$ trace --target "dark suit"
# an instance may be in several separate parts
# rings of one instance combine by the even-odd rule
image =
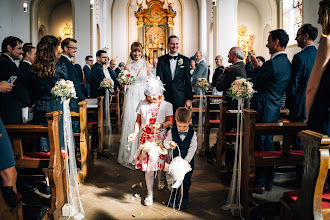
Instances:
[[[86,81],[86,87],[87,95],[89,98],[90,94],[90,76],[91,70],[89,66],[85,65],[83,69],[85,75]]]
[[[263,64],[257,74],[253,73],[249,75],[254,88],[257,92],[254,95],[251,101],[251,108],[257,111],[256,122],[263,122],[268,123],[277,122],[279,118],[281,99],[289,83],[291,76],[291,64],[286,54],[280,54]],[[256,169],[256,185],[261,187],[268,186],[272,186],[273,182],[273,167],[268,168],[260,168]],[[274,149],[272,136],[256,136],[255,143],[255,151],[273,151]]]
[[[11,92],[4,93],[0,93],[0,116],[2,117],[4,124],[17,124],[22,123],[22,108],[26,107],[31,105],[30,100],[29,92],[27,90],[24,85],[24,80],[19,76],[17,67],[7,55],[2,54],[0,58],[0,81],[6,81],[12,76],[18,76],[16,81],[14,82],[14,86]]]
[[[80,83],[80,87],[81,91],[86,98],[87,96],[87,91],[85,85],[83,83],[84,74],[80,65],[79,64],[75,64],[74,67],[78,75],[79,83]]]
[[[196,67],[194,71],[192,76],[192,80],[191,82],[192,86],[195,86],[196,83],[199,78],[206,78],[207,80],[208,74],[208,68],[205,62],[205,60],[202,60]],[[199,95],[200,93],[199,89],[195,88],[195,94]]]
[[[212,80],[212,87],[216,87],[216,83],[220,80],[220,77],[223,72],[224,68],[223,66],[220,66],[216,68],[213,75]]]
[[[165,100],[171,103],[173,106],[174,114],[178,107],[184,107],[187,100],[192,100],[193,98],[190,73],[190,62],[188,58],[178,53],[177,65],[175,71],[174,78],[172,81],[172,75],[170,67],[169,53],[158,58],[157,71],[157,76],[159,76],[161,80],[165,85],[165,93],[164,91]],[[178,65],[178,62],[181,58],[183,62],[182,65]]]
[[[79,77],[77,72],[74,66],[70,60],[69,60],[64,56],[60,56],[60,57],[55,67],[57,72],[59,68],[60,69],[65,73],[59,75],[67,75],[69,80],[73,81],[75,88],[77,96],[77,99],[71,99],[70,102],[70,108],[72,111],[79,112],[79,108],[78,103],[81,101],[85,100],[85,96],[83,94],[81,90]],[[64,66],[62,65],[63,63],[64,65]]]
[[[246,63],[245,68],[246,74],[249,75],[255,73],[257,73],[259,71],[260,67],[258,65],[258,67],[254,69],[251,61],[250,61]]]
[[[239,61],[241,62],[237,62],[225,70],[224,71],[221,75],[219,80],[216,85],[217,90],[219,91],[223,91],[224,100],[228,103],[227,105],[227,109],[237,109],[238,104],[237,100],[232,100],[232,98],[227,96],[227,92],[230,88],[231,87],[231,83],[235,81],[237,77],[239,77],[246,78],[245,65],[243,61]]]
[[[110,74],[111,79],[114,81],[114,90],[120,89],[121,87],[117,80],[117,76],[115,70],[111,69],[113,68],[108,67],[108,70]]]
[[[90,83],[90,97],[95,98],[99,97],[100,96],[104,96],[105,94],[105,93],[104,89],[99,89],[101,83],[105,77],[103,70],[103,66],[98,63],[95,63],[91,70]]]
[[[118,75],[122,70],[118,67],[114,70],[116,74],[116,76],[118,76]]]

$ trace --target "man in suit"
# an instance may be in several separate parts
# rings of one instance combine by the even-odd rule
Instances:
[[[270,32],[267,45],[268,48],[272,58],[263,64],[257,74],[254,72],[248,75],[251,79],[255,90],[258,91],[254,95],[251,101],[251,108],[257,111],[256,122],[274,123],[278,121],[280,113],[280,109],[281,99],[289,83],[291,76],[291,64],[287,57],[285,50],[287,44],[289,40],[288,34],[283,29],[278,29]],[[266,167],[264,168],[256,168],[255,188],[255,192],[261,194],[266,190],[271,192],[273,183],[273,167]],[[273,151],[274,149],[272,136],[256,136],[255,143],[255,151]]]
[[[240,47],[232,47],[229,52],[228,55],[228,62],[233,64],[230,67],[226,68],[222,74],[221,75],[219,80],[216,84],[216,87],[218,91],[223,91],[224,100],[228,103],[227,106],[228,109],[237,110],[237,106],[238,104],[237,100],[232,100],[232,98],[227,96],[226,97],[227,92],[231,86],[231,83],[235,81],[237,77],[239,77],[246,78],[245,65],[243,61],[244,57],[244,53]]]
[[[95,98],[99,97],[100,96],[104,96],[105,92],[104,93],[104,89],[99,89],[101,83],[105,77],[103,70],[103,65],[105,65],[108,59],[107,52],[103,50],[99,50],[96,54],[97,61],[94,65],[91,70],[90,83],[90,97]]]
[[[66,76],[67,74],[68,80],[69,80],[73,81],[75,88],[77,96],[77,99],[71,99],[70,102],[70,108],[72,111],[79,112],[79,108],[78,103],[81,101],[85,100],[85,96],[83,94],[81,90],[81,83],[82,83],[79,78],[79,76],[71,60],[72,57],[75,57],[75,54],[77,50],[76,40],[71,38],[66,38],[61,42],[62,53],[55,67],[57,72],[58,71],[63,71]]]
[[[116,75],[118,78],[119,73],[124,70],[125,64],[124,62],[120,62],[118,66],[115,70]]]
[[[26,107],[27,105],[25,98],[24,90],[24,86],[22,80],[17,77],[17,79],[14,83],[14,87],[11,91],[6,93],[0,94],[0,116],[2,117],[4,124],[14,124],[22,123],[22,108]],[[10,36],[3,40],[1,48],[3,53],[0,58],[0,81],[6,81],[12,76],[18,76],[18,70],[15,60],[19,60],[20,56],[23,54],[22,45],[23,41],[16,37]]]
[[[245,69],[247,74],[251,74],[250,73],[251,71],[253,75],[253,72],[258,72],[260,68],[263,64],[264,62],[265,64],[265,60],[264,57],[260,56],[254,57],[255,56],[251,56],[251,59],[248,55],[246,58],[246,62]]]
[[[157,70],[158,58],[153,58],[152,63],[152,73],[156,78],[157,74],[156,75]]]
[[[168,45],[169,53],[158,58],[157,71],[157,75],[165,85],[165,93],[164,91],[165,100],[171,103],[173,107],[174,112],[180,107],[186,106],[184,107],[190,108],[191,106],[193,97],[190,76],[190,62],[188,58],[178,53],[179,47],[179,38],[173,35],[168,38]]]
[[[195,54],[196,68],[195,67],[192,77],[191,85],[195,87],[195,83],[196,84],[198,79],[201,78],[206,78],[207,80],[208,74],[208,67],[207,67],[205,59],[203,57],[201,52],[199,51],[198,50]],[[195,94],[198,95],[200,94],[200,90],[196,88],[195,89]]]
[[[120,86],[117,80],[117,76],[114,70],[114,69],[111,68],[109,64],[109,59],[108,57],[107,62],[103,67],[105,69],[103,69],[105,77],[105,78],[109,79],[112,83],[114,87],[112,91],[112,92],[118,90],[116,89],[120,89]],[[111,64],[111,61],[110,62]]]
[[[83,66],[83,71],[85,75],[86,81],[86,89],[87,95],[89,98],[90,94],[90,75],[91,69],[93,65],[94,61],[92,56],[91,55],[87,55],[89,56],[86,56],[85,61],[86,63],[84,67]]]

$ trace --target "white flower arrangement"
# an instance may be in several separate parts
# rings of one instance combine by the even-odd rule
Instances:
[[[206,92],[210,85],[206,78],[199,78],[196,83],[195,86],[196,87],[200,89],[204,92]]]
[[[133,76],[126,70],[121,71],[118,75],[118,76],[117,80],[119,84],[124,85],[131,85],[134,81],[134,79],[135,81],[134,76]]]
[[[253,89],[253,83],[252,83],[248,81],[250,79],[240,78],[242,77],[237,77],[237,79],[232,83],[230,88],[227,92],[227,96],[232,97],[232,99],[241,99],[239,98],[245,99],[249,98],[248,99],[252,98],[253,94],[257,92]]]
[[[183,63],[183,59],[181,57],[178,61],[178,65],[181,66]]]
[[[113,85],[111,81],[106,79],[105,77],[101,82],[100,85],[99,89],[102,88],[113,89],[114,86]]]
[[[70,98],[77,98],[76,95],[76,91],[73,82],[69,80],[67,80],[61,79],[57,81],[55,85],[51,90],[52,95],[57,98],[59,98],[61,99],[61,103],[67,99]]]

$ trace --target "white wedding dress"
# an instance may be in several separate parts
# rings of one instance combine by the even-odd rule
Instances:
[[[123,118],[122,123],[121,142],[119,150],[117,162],[126,167],[131,169],[135,169],[135,161],[133,161],[134,157],[139,145],[140,135],[140,131],[133,143],[127,141],[127,137],[134,132],[134,127],[137,116],[136,109],[140,101],[145,99],[144,90],[148,78],[146,61],[141,59],[138,61],[131,61],[128,67],[130,74],[135,77],[134,83],[128,87],[123,107]]]

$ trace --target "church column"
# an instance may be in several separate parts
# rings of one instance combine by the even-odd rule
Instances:
[[[237,46],[237,0],[216,0],[216,4],[214,12],[214,49],[215,47],[214,54],[217,55],[222,55],[224,58],[223,62],[224,66],[228,66],[228,61],[226,58],[231,47]]]
[[[199,49],[205,59],[207,58],[207,36],[208,31],[207,28],[207,9],[206,0],[200,0],[199,17]]]

